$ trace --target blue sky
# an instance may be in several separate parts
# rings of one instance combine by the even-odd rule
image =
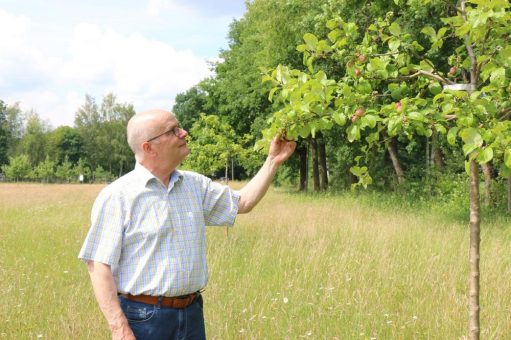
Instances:
[[[91,0],[87,1],[67,0],[0,0],[0,98],[9,104],[19,102],[23,111],[33,109],[54,127],[73,124],[75,112],[84,101],[85,94],[91,94],[99,104],[105,93],[112,92],[117,95],[118,101],[133,103],[137,110],[155,107],[171,108],[175,95],[186,90],[211,74],[207,61],[216,60],[220,50],[227,48],[227,34],[231,22],[242,17],[245,11],[245,0],[199,0],[195,1],[177,0]]]

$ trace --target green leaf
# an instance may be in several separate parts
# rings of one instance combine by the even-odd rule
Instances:
[[[511,168],[511,149],[509,148],[505,150],[504,155],[504,163],[510,170]]]
[[[446,129],[443,125],[439,124],[435,124],[435,128],[437,132],[441,134],[445,134],[447,132]]]
[[[377,121],[377,117],[375,115],[369,114],[367,114],[361,118],[361,120],[363,123],[371,128],[374,128],[376,125]]]
[[[421,31],[421,33],[425,34],[434,39],[436,38],[436,34],[435,29],[429,26],[425,26]]]
[[[347,135],[349,142],[352,142],[360,139],[360,130],[358,125],[354,124],[350,126],[349,126],[347,130]]]
[[[488,146],[479,154],[477,158],[477,162],[481,164],[486,163],[487,163],[493,159],[493,150],[492,148]]]
[[[440,28],[437,34],[437,38],[439,39],[443,38],[443,37],[447,31],[447,28],[445,27],[441,27],[443,28]]]
[[[414,120],[424,122],[426,120],[424,115],[420,112],[410,112],[408,116],[411,120]]]
[[[463,151],[465,156],[467,156],[473,152],[475,150],[479,148],[476,145],[472,144],[466,144],[464,145],[463,146]]]
[[[455,127],[452,128],[448,130],[450,131],[447,134],[447,142],[451,145],[455,145],[456,143],[456,136],[457,138],[459,128]]]
[[[434,82],[434,83],[429,84],[428,89],[429,87],[429,91],[434,95],[437,95],[442,92],[442,87],[438,82]]]
[[[331,30],[332,30],[337,27],[338,23],[337,25],[337,20],[335,19],[330,19],[329,21],[328,19],[326,26]]]
[[[392,51],[397,51],[401,44],[401,42],[400,40],[395,38],[391,38],[388,43],[389,45],[389,49]]]
[[[362,175],[362,171],[361,167],[355,166],[351,167],[350,168],[350,172],[357,177],[360,177]]]
[[[463,141],[466,145],[477,147],[481,147],[483,143],[483,140],[477,129],[469,127],[464,129],[460,132],[460,135]]]
[[[338,29],[335,29],[328,33],[327,37],[328,37],[331,42],[335,42],[340,35],[341,37],[342,31]]]
[[[401,29],[398,23],[394,22],[393,22],[389,28],[389,32],[390,31],[392,35],[397,36],[399,36],[401,33]]]
[[[511,177],[511,168],[508,167],[504,164],[502,164],[500,168],[500,175],[505,178],[507,178]]]
[[[346,117],[343,113],[339,112],[337,112],[333,114],[333,118],[336,123],[341,126],[344,126],[346,123]]]
[[[310,33],[306,33],[303,38],[309,48],[314,50],[316,47],[318,43],[318,40],[316,36]]]

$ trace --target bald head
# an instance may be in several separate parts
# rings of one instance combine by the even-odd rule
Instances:
[[[152,109],[135,114],[129,121],[127,127],[127,137],[128,143],[134,154],[138,161],[142,154],[142,143],[160,133],[163,126],[171,119],[176,119],[175,115],[171,112],[159,109]]]

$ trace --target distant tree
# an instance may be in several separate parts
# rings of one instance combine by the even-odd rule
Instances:
[[[83,175],[86,182],[92,181],[92,172],[90,168],[86,163],[84,159],[80,158],[73,168],[72,171],[75,178],[79,178],[80,175]]]
[[[32,169],[28,155],[22,154],[17,156],[9,158],[9,165],[2,165],[2,170],[5,174],[8,179],[18,181],[29,178],[31,173]]]
[[[24,115],[20,108],[19,103],[15,103],[7,106],[6,112],[7,126],[9,133],[9,139],[7,142],[8,151],[8,155],[11,156],[15,154],[18,145],[25,131],[24,121],[25,119]]]
[[[106,182],[110,182],[113,176],[112,175],[112,174],[104,169],[99,165],[93,172],[94,182],[99,183]]]
[[[8,141],[10,137],[10,132],[8,128],[7,121],[7,107],[1,99],[0,102],[0,165],[8,163]]]
[[[47,152],[56,163],[60,164],[67,158],[72,164],[76,164],[80,158],[84,153],[84,142],[80,134],[77,129],[67,126],[61,126],[48,133],[47,143],[48,141]]]
[[[115,95],[111,93],[105,96],[100,108],[96,103],[94,98],[88,95],[85,98],[85,102],[78,110],[75,117],[75,122],[76,128],[84,143],[84,151],[81,156],[86,158],[87,162],[92,168],[96,168],[100,165],[102,169],[107,169],[109,173],[113,173],[121,175],[132,169],[132,163],[133,155],[126,142],[126,125],[128,121],[135,113],[134,109],[132,104],[123,104],[117,103]]]
[[[191,129],[194,122],[199,119],[200,113],[209,113],[206,107],[207,100],[207,94],[201,87],[202,82],[183,93],[178,94],[175,99],[175,103],[172,109],[183,128],[188,131]]]
[[[70,182],[74,179],[74,175],[71,162],[66,158],[61,164],[57,166],[55,173],[56,176],[59,180],[64,181],[69,183]]]
[[[193,170],[213,176],[217,175],[220,170],[224,169],[224,176],[227,180],[231,163],[241,152],[241,147],[237,142],[237,138],[235,132],[229,124],[221,121],[218,116],[201,114],[199,120],[196,121],[190,131],[191,139],[189,143],[191,151],[184,165],[193,169]]]
[[[46,155],[46,140],[47,134],[50,129],[49,124],[41,119],[36,111],[32,111],[28,112],[26,118],[26,125],[25,132],[17,147],[16,154],[25,154],[28,156],[30,163],[34,167],[45,159]]]
[[[55,162],[52,161],[48,155],[47,155],[44,161],[39,163],[33,172],[34,176],[34,178],[43,181],[47,183],[49,183],[51,180],[55,175]]]

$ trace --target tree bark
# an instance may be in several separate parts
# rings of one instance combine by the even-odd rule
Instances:
[[[323,138],[320,138],[318,144],[318,151],[320,167],[320,174],[321,178],[320,186],[322,191],[326,191],[328,188],[328,173],[327,169],[326,152],[326,147]]]
[[[228,175],[228,170],[229,166],[228,159],[226,159],[225,170],[225,175],[224,177],[225,183],[228,183],[229,180]]]
[[[392,137],[390,141],[390,142],[387,143],[387,149],[389,153],[398,181],[399,185],[400,184],[404,183],[405,179],[404,172],[402,168],[398,157],[397,148],[397,141],[395,137]]]
[[[486,164],[481,164],[481,166],[484,176],[485,183],[484,204],[487,207],[492,205],[492,184],[493,180],[492,175],[492,167],[490,163],[484,163]]]
[[[306,145],[301,144],[298,150],[299,154],[300,170],[300,179],[299,190],[302,191],[307,191],[308,181],[308,164],[307,149]]]
[[[231,180],[234,181],[234,158],[231,158]]]
[[[469,339],[474,340],[478,340],[480,332],[480,308],[479,304],[480,286],[480,273],[479,269],[480,253],[480,219],[479,178],[479,170],[478,165],[473,159],[470,164],[470,237],[469,260]]]
[[[431,150],[433,161],[434,164],[437,169],[441,169],[443,168],[445,164],[443,158],[442,152],[439,146],[438,130],[437,132],[436,129],[433,129],[432,140]]]
[[[313,175],[314,191],[320,191],[320,184],[319,169],[318,154],[318,150],[317,143],[316,139],[311,137],[310,140],[312,154],[313,166]]]

